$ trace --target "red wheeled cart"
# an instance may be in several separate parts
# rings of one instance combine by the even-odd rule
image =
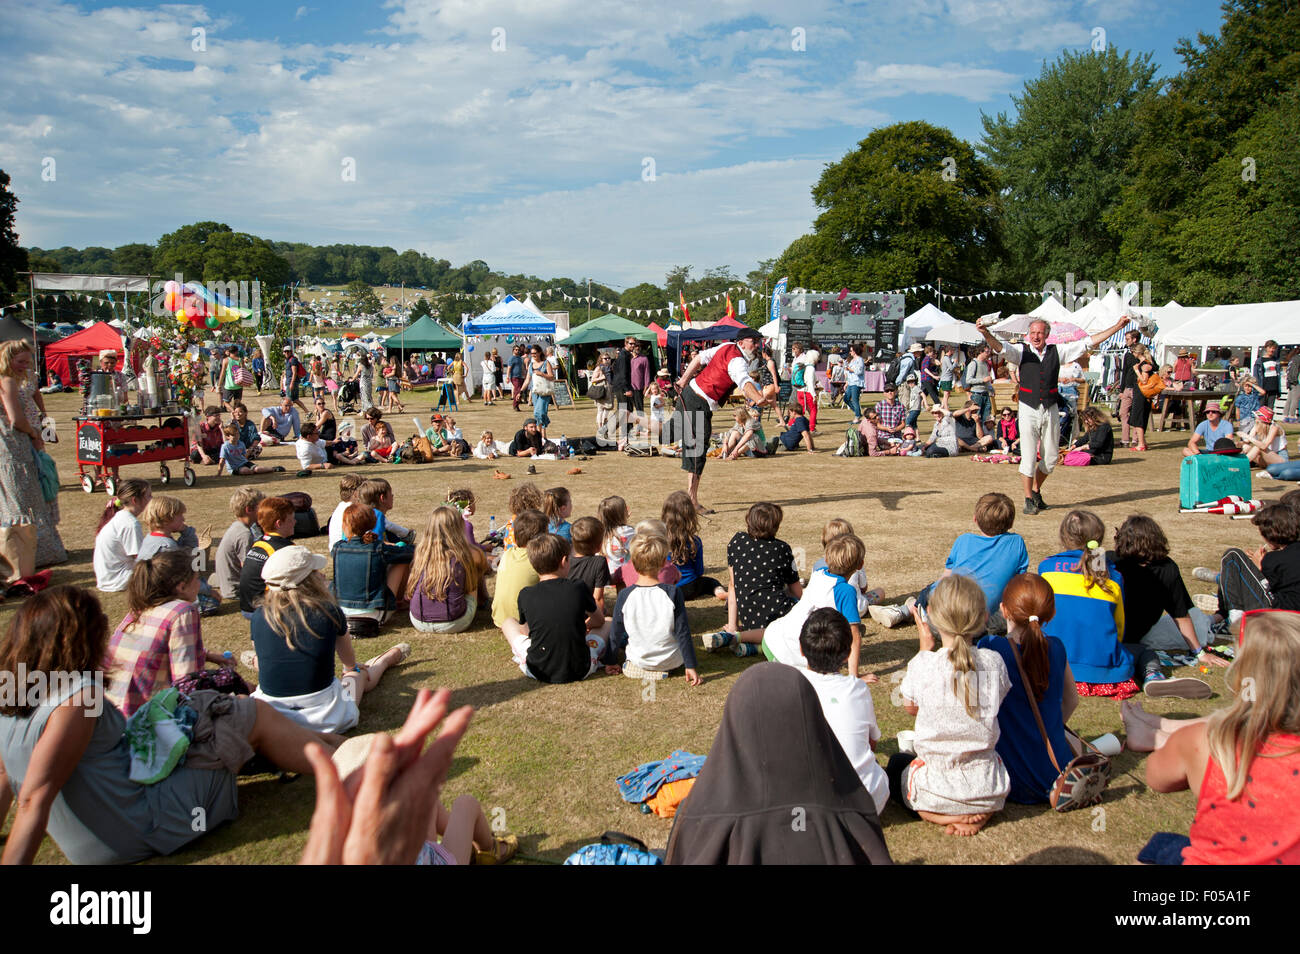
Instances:
[[[165,461],[184,460],[183,480],[186,487],[196,484],[196,474],[189,462],[189,428],[183,415],[154,413],[134,416],[78,416],[75,420],[77,443],[77,458],[82,489],[89,494],[95,491],[96,486],[102,486],[111,497],[116,495],[120,466],[158,462],[161,483],[167,485],[172,476]]]

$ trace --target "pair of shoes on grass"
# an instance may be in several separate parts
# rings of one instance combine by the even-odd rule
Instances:
[[[881,604],[874,604],[868,607],[868,612],[872,620],[889,629],[896,628],[912,620],[912,609],[916,604],[915,598],[910,597],[902,604],[887,605]]]
[[[1144,693],[1154,698],[1167,697],[1190,699],[1207,699],[1213,694],[1209,684],[1201,680],[1189,677],[1170,678],[1160,671],[1153,670],[1147,673],[1143,686]]]
[[[760,654],[760,647],[756,644],[739,641],[737,635],[725,630],[706,634],[700,638],[706,651],[715,651],[731,646],[734,655],[743,658]]]

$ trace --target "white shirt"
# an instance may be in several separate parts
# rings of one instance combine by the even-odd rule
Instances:
[[[310,440],[306,438],[300,438],[295,445],[295,450],[298,461],[302,469],[306,469],[313,464],[322,464],[327,462],[326,444],[322,439]]]
[[[878,814],[884,811],[889,796],[888,779],[875,758],[870,744],[880,738],[880,731],[877,724],[870,690],[861,679],[838,673],[820,673],[805,669],[799,669],[817,693],[824,717],[874,802]]]
[[[335,545],[344,539],[342,524],[343,514],[352,501],[340,501],[333,512],[328,523],[328,537],[329,547],[331,551]]]
[[[1062,367],[1084,355],[1092,346],[1089,338],[1074,342],[1055,344],[1059,361]],[[1002,348],[1008,362],[1013,364],[1020,365],[1023,355],[1023,349],[1030,346],[1026,344],[1005,344]],[[1045,357],[1046,345],[1043,351],[1034,350],[1034,354],[1041,360]]]
[[[119,592],[125,590],[136,562],[136,558],[144,538],[144,532],[137,518],[128,510],[122,509],[100,530],[95,539],[93,562],[97,588],[104,592]]]
[[[757,390],[758,385],[750,375],[751,362],[744,358],[743,352],[728,362],[727,369],[728,374],[738,389],[743,389],[745,382],[752,383]],[[704,367],[715,357],[718,351],[727,345],[719,345],[699,352],[700,367]],[[706,401],[712,411],[717,411],[719,407],[717,403],[707,396],[698,385],[697,381],[693,378],[689,383],[697,395]]]

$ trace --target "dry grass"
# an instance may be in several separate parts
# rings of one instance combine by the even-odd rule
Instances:
[[[641,762],[662,758],[675,748],[707,753],[734,678],[751,661],[701,652],[702,686],[691,690],[680,677],[662,681],[649,701],[638,682],[604,675],[578,685],[544,686],[521,677],[486,612],[472,631],[456,636],[421,635],[408,626],[390,627],[359,652],[368,656],[405,639],[415,646],[412,658],[365,698],[359,731],[395,730],[419,687],[452,687],[456,704],[476,707],[475,721],[459,752],[446,795],[473,794],[520,836],[524,855],[556,862],[609,828],[630,832],[657,848],[665,845],[670,825],[621,802],[613,779]],[[830,456],[848,419],[846,411],[823,412],[818,454],[782,454],[774,461],[709,462],[701,496],[719,511],[702,526],[707,572],[724,578],[725,545],[753,500],[773,499],[786,509],[780,537],[817,559],[821,527],[832,517],[847,517],[868,545],[867,574],[893,601],[914,592],[937,576],[954,536],[971,528],[973,503],[981,493],[998,489],[1020,501],[1015,468],[958,460],[840,459]],[[1194,804],[1188,794],[1157,796],[1143,785],[1143,757],[1124,752],[1102,808],[1058,816],[1042,808],[1007,807],[977,838],[952,838],[891,808],[884,814],[886,837],[895,861],[942,863],[1127,863],[1154,830],[1186,831]],[[1060,468],[1046,486],[1047,514],[1016,519],[1034,562],[1059,550],[1057,528],[1067,504],[1096,510],[1112,529],[1130,512],[1145,511],[1160,519],[1193,593],[1208,588],[1190,579],[1192,566],[1214,563],[1224,548],[1257,540],[1249,522],[1177,513],[1179,450],[1186,434],[1151,434],[1152,453],[1123,452],[1106,468]],[[241,784],[241,818],[167,861],[281,863],[294,860],[304,845],[315,791],[309,779],[282,784],[264,775]],[[588,514],[606,494],[625,496],[633,519],[657,515],[664,496],[685,483],[677,461],[602,455],[582,464],[583,475],[564,476],[571,463],[539,463],[538,486],[569,486],[576,516]],[[395,520],[418,527],[451,486],[472,486],[478,496],[477,524],[482,532],[491,513],[505,521],[507,495],[525,476],[526,461],[504,462],[512,481],[493,480],[487,462],[470,461],[421,466],[376,466],[366,472],[387,477],[396,486]],[[55,582],[92,587],[92,535],[104,496],[85,497],[74,483],[73,396],[48,399],[64,440],[53,450],[64,482],[62,531],[72,562],[56,570]],[[205,469],[196,488],[169,488],[188,503],[190,523],[220,532],[229,524],[228,496],[236,484],[254,479],[269,492],[306,489],[323,521],[336,503],[336,481],[328,475],[294,479],[290,448],[275,448],[267,456],[290,465],[289,473],[268,478],[215,478]],[[895,750],[894,735],[912,721],[890,701],[890,677],[917,651],[913,626],[886,632],[867,620],[863,662],[882,677],[873,692],[883,737],[879,752],[882,762]],[[205,643],[219,649],[249,649],[246,622],[231,608],[204,623]],[[1116,702],[1086,698],[1072,721],[1088,737],[1122,729]],[[467,435],[489,426],[505,437],[513,433],[524,414],[472,405],[457,416]],[[1206,674],[1217,694],[1207,702],[1153,701],[1147,707],[1168,715],[1200,715],[1223,704],[1222,669]],[[554,414],[554,433],[591,434],[592,411],[588,405]],[[696,634],[720,627],[726,617],[720,603],[704,599],[689,605]],[[112,624],[125,613],[121,593],[102,596]],[[1257,496],[1275,500],[1289,485],[1260,481]],[[58,848],[47,840],[39,860],[62,861]],[[126,476],[157,477],[152,465],[127,469]],[[394,421],[400,435],[410,428],[409,412]],[[7,625],[13,603],[0,606],[0,625]],[[262,403],[249,391],[246,396],[255,416]],[[324,536],[303,542],[324,553]]]

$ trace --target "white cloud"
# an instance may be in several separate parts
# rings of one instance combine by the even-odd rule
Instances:
[[[895,97],[910,94],[944,94],[956,96],[975,102],[984,102],[997,93],[1005,93],[1018,88],[1021,82],[1020,78],[1004,71],[969,67],[954,63],[938,66],[892,63],[873,65],[860,63],[854,80],[864,87],[869,95],[881,97]]]

